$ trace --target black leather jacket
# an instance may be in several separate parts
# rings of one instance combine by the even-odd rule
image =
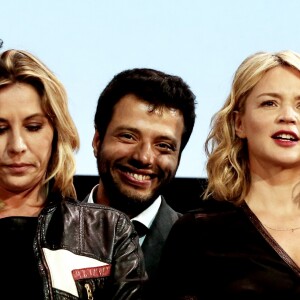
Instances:
[[[48,205],[43,209],[38,219],[38,224],[34,247],[35,254],[38,258],[39,270],[43,278],[44,299],[53,299],[140,299],[142,284],[146,276],[143,258],[138,242],[138,237],[128,217],[124,214],[112,208],[103,206],[84,203],[69,199],[62,200],[52,196]]]

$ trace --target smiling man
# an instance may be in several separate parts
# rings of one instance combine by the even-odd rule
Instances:
[[[126,213],[132,220],[140,237],[140,242],[144,255],[149,280],[145,288],[145,295],[150,298],[151,292],[151,282],[155,275],[160,257],[162,247],[174,222],[180,217],[180,213],[174,211],[167,203],[161,194],[163,189],[175,176],[180,160],[182,152],[188,141],[193,130],[195,119],[195,97],[189,87],[180,77],[171,75],[152,69],[132,69],[121,72],[115,76],[100,95],[94,120],[95,132],[92,144],[100,177],[99,183],[84,200],[87,201],[113,207]]]

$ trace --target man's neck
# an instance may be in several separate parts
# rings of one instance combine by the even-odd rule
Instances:
[[[108,197],[105,194],[103,188],[101,184],[99,184],[97,188],[94,191],[94,193],[93,198],[96,203],[107,206],[110,206],[110,202]]]

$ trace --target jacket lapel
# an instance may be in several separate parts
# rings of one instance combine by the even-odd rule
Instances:
[[[146,269],[149,277],[151,277],[156,271],[160,258],[163,246],[171,228],[175,222],[181,214],[176,212],[168,205],[162,196],[162,202],[157,214],[143,243],[142,248],[144,255]]]

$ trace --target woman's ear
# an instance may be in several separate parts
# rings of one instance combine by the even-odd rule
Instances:
[[[235,128],[235,132],[238,137],[241,138],[246,138],[246,135],[243,124],[243,119],[241,113],[238,111],[234,111]]]
[[[92,144],[94,156],[97,158],[98,151],[100,144],[100,140],[99,133],[95,128],[94,138],[93,136]]]

